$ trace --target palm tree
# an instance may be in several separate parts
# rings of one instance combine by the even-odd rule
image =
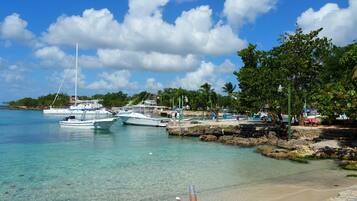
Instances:
[[[236,87],[236,85],[234,85],[230,82],[226,83],[225,83],[224,87],[221,88],[225,91],[223,92],[225,92],[229,95],[227,96],[232,96],[233,93]]]
[[[202,86],[201,84],[199,91],[202,92],[202,93],[208,102],[206,102],[207,107],[210,104],[211,109],[212,107],[212,103],[211,96],[214,92],[214,91],[211,86],[211,85],[206,82],[206,84],[205,82]]]
[[[206,82],[207,83],[205,83],[202,85],[201,85],[199,90],[203,93],[207,95],[211,93],[212,92],[211,85]]]

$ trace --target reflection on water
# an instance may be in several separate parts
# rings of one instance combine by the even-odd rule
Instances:
[[[104,147],[110,147],[114,145],[115,143],[115,135],[113,131],[109,130],[92,129],[78,128],[72,128],[60,127],[59,130],[59,136],[60,134],[62,139],[63,138],[69,141],[89,141],[93,142],[94,145]]]
[[[110,131],[106,132],[98,130],[94,132],[94,137],[93,142],[96,147],[105,148],[110,148],[115,146],[116,136],[113,132]]]

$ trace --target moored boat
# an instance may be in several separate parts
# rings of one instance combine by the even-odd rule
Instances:
[[[110,118],[94,119],[86,120],[82,119],[78,119],[74,116],[70,116],[65,118],[61,121],[59,123],[61,127],[76,128],[95,129],[108,129],[114,124],[117,119],[117,118],[114,117]]]
[[[81,115],[85,112],[83,111],[86,110],[86,115],[94,115],[107,116],[112,114],[112,113],[104,108],[102,104],[99,103],[100,100],[77,100],[76,104],[71,106],[68,108],[51,108],[43,110],[43,113],[47,115]]]
[[[147,126],[162,127],[166,127],[169,121],[169,118],[161,118],[151,117],[140,113],[134,112],[127,112],[125,113],[121,113],[117,114],[117,117],[121,117],[120,118],[124,124],[130,125]]]
[[[125,106],[120,109],[116,115],[118,117],[122,120],[123,124],[130,125],[145,126],[162,127],[166,127],[170,120],[169,118],[157,117],[155,116],[154,111],[155,110],[160,110],[164,108],[163,106],[157,106],[156,101],[154,100],[145,100],[141,103],[143,104]]]
[[[85,111],[87,116],[88,115],[96,115],[105,116],[112,115],[112,113],[104,108],[102,104],[99,103],[100,100],[79,100],[77,96],[78,80],[78,44],[76,44],[75,71],[75,87],[74,104],[72,105],[68,108],[53,108],[52,106],[55,102],[63,85],[65,77],[63,79],[58,90],[54,99],[49,109],[47,109],[43,110],[43,114],[50,115],[82,115]]]

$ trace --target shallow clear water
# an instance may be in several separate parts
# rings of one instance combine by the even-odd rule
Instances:
[[[308,171],[318,171],[325,168],[330,168],[317,163],[313,163],[308,165],[270,159],[255,153],[253,149],[226,146],[221,144],[200,142],[195,138],[187,138],[169,137],[164,128],[157,128],[130,126],[124,126],[118,121],[109,132],[88,130],[61,129],[58,124],[59,117],[47,117],[38,111],[19,111],[0,110],[0,200],[175,200],[175,197],[187,194],[188,185],[194,184],[200,193],[236,185],[253,183]]]

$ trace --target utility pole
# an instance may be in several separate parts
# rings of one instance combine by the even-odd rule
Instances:
[[[77,87],[78,77],[78,43],[76,43],[76,50],[75,65],[75,105],[77,105],[77,89],[78,85]]]
[[[291,139],[292,135],[291,126],[291,84],[289,81],[288,92],[288,139]]]

